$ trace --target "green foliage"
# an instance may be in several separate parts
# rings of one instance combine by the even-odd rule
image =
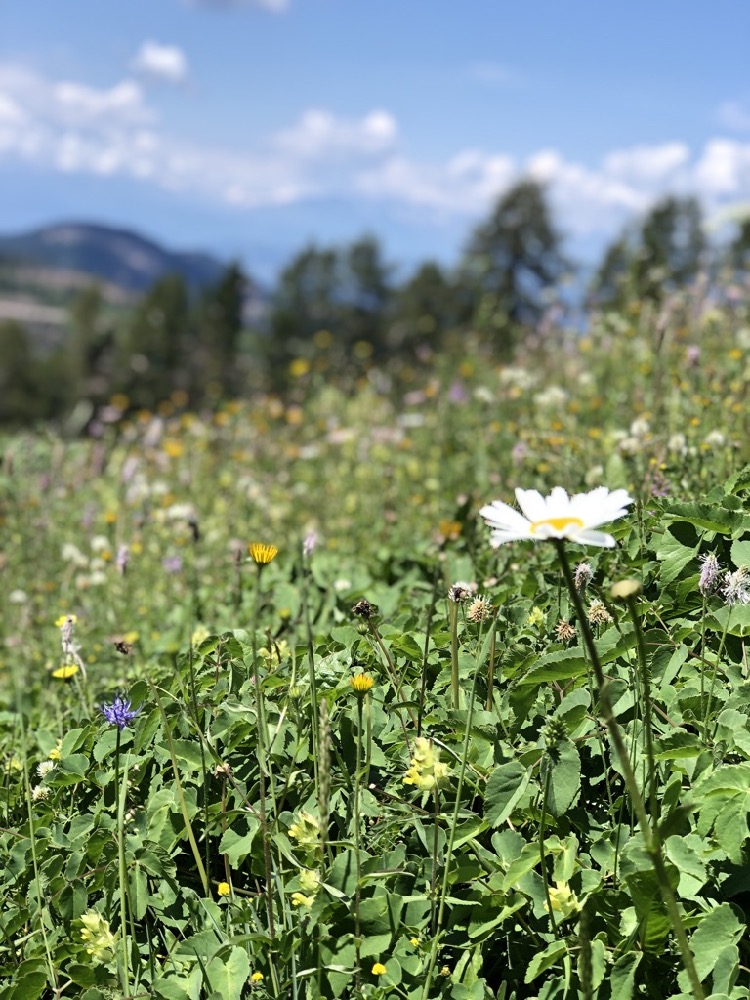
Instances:
[[[207,412],[126,418],[106,426],[99,439],[72,441],[26,434],[4,439],[0,500],[3,615],[0,624],[0,848],[1,852],[0,997],[147,995],[172,1000],[220,998],[492,998],[689,996],[691,991],[652,853],[608,729],[576,607],[564,586],[553,546],[522,541],[493,550],[475,511],[490,498],[513,503],[513,486],[584,490],[616,474],[636,499],[630,513],[612,526],[614,549],[567,549],[591,568],[583,605],[637,785],[642,790],[704,994],[734,998],[747,995],[750,721],[747,649],[750,604],[725,604],[726,573],[749,563],[750,483],[739,452],[748,435],[746,366],[729,316],[704,320],[704,366],[685,372],[685,334],[670,326],[658,354],[636,320],[613,313],[565,348],[526,353],[525,367],[501,365],[475,340],[454,364],[426,369],[402,397],[374,379],[357,394],[300,381],[289,404],[265,395]],[[98,707],[122,689],[140,711],[122,733],[107,722]],[[631,608],[610,598],[611,584],[634,576],[642,584],[634,605],[642,625],[642,648]],[[281,551],[261,569],[246,556],[249,541],[274,542]],[[488,604],[447,600],[456,582],[474,583]],[[708,553],[721,567],[713,587],[698,589]],[[56,617],[78,615],[67,652]],[[301,541],[314,526],[318,545],[304,556]],[[79,668],[68,681],[54,676],[62,661]]]

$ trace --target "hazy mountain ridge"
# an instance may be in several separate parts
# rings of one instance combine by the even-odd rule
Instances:
[[[6,264],[37,267],[84,273],[131,292],[143,292],[164,275],[176,273],[182,275],[190,289],[199,290],[219,281],[225,265],[210,254],[199,252],[171,251],[137,232],[103,225],[73,222],[45,227],[17,234],[0,236],[0,256]]]

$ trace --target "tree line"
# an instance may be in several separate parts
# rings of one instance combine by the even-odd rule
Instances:
[[[439,352],[449,339],[470,328],[490,342],[499,356],[508,356],[529,331],[536,329],[548,309],[561,303],[561,284],[576,271],[564,250],[563,235],[554,223],[545,188],[525,179],[500,196],[488,216],[471,232],[456,268],[448,269],[433,261],[422,263],[406,280],[398,281],[376,238],[367,235],[343,247],[308,246],[295,255],[281,273],[264,316],[248,321],[244,309],[249,280],[237,263],[230,265],[217,285],[193,297],[178,274],[159,280],[127,315],[112,317],[96,284],[79,295],[71,305],[65,342],[52,353],[39,353],[29,332],[16,322],[0,323],[0,421],[22,422],[62,417],[85,400],[95,409],[115,394],[130,407],[150,409],[176,393],[194,407],[263,386],[282,393],[295,375],[307,371],[316,356],[325,353],[328,374],[359,370],[379,360],[418,362]],[[739,223],[729,242],[719,249],[708,244],[700,203],[695,198],[670,196],[655,204],[645,216],[629,225],[607,248],[586,290],[589,306],[615,310],[631,299],[655,303],[690,284],[699,273],[714,273],[720,266],[734,273],[750,270],[750,217]]]

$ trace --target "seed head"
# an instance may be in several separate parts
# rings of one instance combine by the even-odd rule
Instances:
[[[593,577],[593,572],[589,563],[585,562],[581,562],[576,567],[574,573],[574,583],[576,588],[579,592],[583,592]]]
[[[750,604],[750,580],[748,577],[748,569],[744,566],[740,566],[737,570],[732,573],[727,572],[724,577],[723,585],[721,589],[726,604],[731,607],[738,604],[743,605]]]
[[[576,628],[568,622],[561,619],[558,623],[555,629],[555,633],[558,640],[559,641],[566,645],[571,642],[576,635]]]
[[[594,599],[590,604],[588,610],[588,618],[591,623],[595,625],[601,625],[611,623],[613,619],[603,602]]]
[[[488,619],[492,612],[492,606],[486,597],[478,596],[472,602],[467,610],[467,619],[472,622],[479,623]]]
[[[352,613],[359,617],[363,618],[365,620],[369,620],[372,616],[374,612],[374,609],[370,602],[363,598],[352,607]]]

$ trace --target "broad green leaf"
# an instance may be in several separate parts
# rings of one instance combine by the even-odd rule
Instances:
[[[626,954],[619,957],[612,968],[609,979],[611,995],[611,1000],[632,1000],[636,971],[644,954],[639,952]]]
[[[486,785],[484,803],[484,817],[490,826],[497,826],[505,822],[512,813],[513,809],[522,796],[529,782],[530,771],[514,760],[507,763],[500,765],[493,770]]]
[[[519,681],[519,686],[535,685],[558,680],[567,680],[584,676],[587,671],[587,662],[581,650],[577,648],[558,650],[541,657],[529,671]]]
[[[735,567],[745,566],[750,568],[750,540],[735,540],[732,544],[730,551],[730,558]]]
[[[725,902],[717,906],[702,917],[700,923],[690,938],[690,948],[694,956],[699,979],[703,981],[714,968],[723,950],[729,945],[738,943],[745,930],[745,924],[738,917],[730,904]],[[683,975],[687,984],[687,976],[683,973],[680,977],[682,988],[686,988],[682,983]]]
[[[675,526],[671,526],[662,533],[657,543],[656,556],[658,561],[662,564],[660,575],[661,582],[665,586],[672,582],[692,560],[696,557],[700,543],[699,539],[691,546],[686,545],[675,536]]]
[[[207,967],[206,972],[212,990],[220,994],[224,1000],[241,1000],[245,984],[250,974],[250,965],[247,953],[242,947],[234,946],[226,959],[219,956],[213,958]]]
[[[523,981],[528,984],[548,969],[557,964],[567,953],[567,947],[565,942],[556,940],[543,951],[534,955],[531,960],[528,967]]]
[[[248,827],[246,832],[241,833],[230,828],[224,834],[219,845],[220,853],[226,854],[230,864],[233,868],[237,868],[252,851],[253,842],[260,826],[260,820],[250,815],[246,815],[241,822]]]
[[[732,511],[717,505],[695,501],[688,502],[676,502],[665,505],[662,511],[663,516],[674,520],[687,521],[695,526],[726,535],[730,535],[743,530],[750,530],[750,516],[742,512]]]
[[[570,807],[577,797],[580,790],[581,768],[580,757],[575,744],[568,740],[562,740],[555,748],[548,750],[542,764],[540,780],[544,787],[549,774],[549,787],[547,801],[547,806],[552,815],[558,817],[563,815]]]

